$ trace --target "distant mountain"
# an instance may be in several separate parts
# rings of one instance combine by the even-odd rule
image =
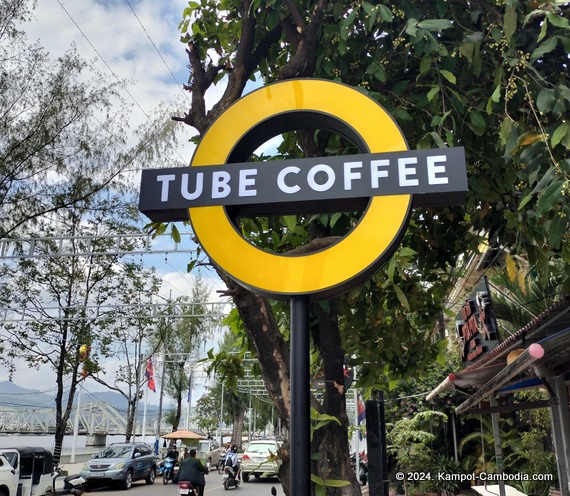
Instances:
[[[26,389],[8,381],[0,381],[0,410],[5,407],[10,408],[43,408],[41,407],[51,408],[55,407],[55,389],[47,391],[42,391]],[[121,394],[111,391],[106,391],[92,392],[84,391],[81,400],[82,404],[93,401],[98,401],[110,404],[114,408],[122,412],[126,411],[127,405],[127,401]],[[159,409],[157,405],[147,404],[147,412],[153,412]]]
[[[28,407],[33,408],[44,407],[50,407],[54,405],[55,392],[44,392],[23,388],[9,381],[0,381],[0,407]]]

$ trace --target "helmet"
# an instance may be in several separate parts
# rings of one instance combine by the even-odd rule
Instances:
[[[237,451],[237,447],[236,445],[232,445],[231,448],[232,451]]]

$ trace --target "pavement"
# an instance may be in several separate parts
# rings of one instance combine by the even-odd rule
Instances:
[[[85,462],[80,462],[76,463],[61,463],[60,465],[63,469],[67,471],[69,475],[74,474],[78,474],[83,466]]]

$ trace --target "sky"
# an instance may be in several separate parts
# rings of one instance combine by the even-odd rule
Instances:
[[[182,1],[138,0],[110,0],[88,1],[41,0],[34,11],[33,20],[24,25],[30,41],[39,40],[53,59],[61,55],[74,44],[83,58],[95,61],[96,66],[113,81],[125,79],[131,82],[123,87],[122,96],[132,107],[132,124],[142,123],[161,102],[170,102],[177,99],[189,103],[189,95],[181,87],[188,80],[187,58],[184,44],[179,41],[178,23],[186,3]],[[188,138],[196,132],[181,122],[180,127],[180,145],[177,156],[181,163],[188,163],[195,145],[188,143]]]
[[[121,92],[124,100],[132,106],[131,123],[133,128],[143,123],[162,102],[183,101],[185,108],[189,103],[189,96],[181,87],[188,80],[187,57],[184,44],[179,41],[178,25],[187,2],[176,0],[101,0],[89,1],[39,0],[31,20],[20,27],[27,32],[28,42],[38,41],[48,51],[51,61],[60,56],[74,44],[82,58],[93,61],[100,71],[108,76],[111,81],[126,79],[130,82]],[[162,298],[175,298],[189,293],[194,277],[186,272],[189,255],[173,251],[166,253],[140,256],[146,267],[155,267],[163,282],[161,293]],[[14,373],[14,382],[19,386],[40,390],[53,389],[53,382],[44,385],[42,381],[50,375],[50,371],[43,368],[38,372],[24,368]],[[178,166],[187,165],[191,158],[195,146],[187,141],[197,132],[180,122],[179,147],[172,152]],[[210,301],[220,301],[216,291],[224,288],[218,278],[211,271],[200,274],[210,283],[212,295]],[[158,248],[170,249],[172,242],[167,236],[152,244]],[[209,101],[215,102],[223,90],[223,82],[209,94]],[[99,390],[103,387],[94,384],[87,387],[92,391]],[[180,232],[188,232],[189,228],[179,225]],[[0,367],[0,377],[8,373]]]

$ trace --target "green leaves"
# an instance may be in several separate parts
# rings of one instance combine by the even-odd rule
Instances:
[[[541,217],[554,208],[554,206],[563,201],[563,191],[568,188],[568,182],[564,180],[557,180],[548,187],[539,197],[536,208],[536,213],[537,217]]]
[[[337,424],[341,425],[339,419],[333,416],[321,413],[319,413],[316,409],[312,408],[310,410],[311,421],[312,421],[310,436],[311,436],[311,442],[315,431],[326,426],[327,425],[332,422],[336,422]]]
[[[447,19],[428,19],[420,22],[417,25],[418,28],[423,29],[430,31],[440,31],[454,27],[451,21]]]
[[[345,480],[339,480],[329,479],[325,480],[319,477],[314,474],[311,474],[311,479],[314,484],[315,482],[315,492],[316,496],[326,496],[326,487],[344,487],[350,485],[350,482]]]
[[[456,84],[457,81],[455,76],[449,71],[445,70],[441,69],[443,70],[440,70],[440,74],[448,81],[453,84]]]
[[[532,52],[531,56],[531,60],[534,61],[540,58],[546,54],[549,53],[555,49],[557,44],[557,37],[552,37],[543,42]]]
[[[505,39],[510,40],[516,30],[517,24],[517,17],[516,8],[511,5],[507,5],[504,18],[504,26],[503,24]]]
[[[484,133],[487,127],[485,119],[481,113],[477,110],[473,109],[468,113],[469,121],[469,126],[477,136],[482,136]]]
[[[554,148],[565,139],[569,135],[568,131],[570,127],[567,122],[564,122],[558,126],[552,135],[551,139],[551,143]],[[570,148],[570,144],[569,140],[565,140],[563,144],[566,148]]]

